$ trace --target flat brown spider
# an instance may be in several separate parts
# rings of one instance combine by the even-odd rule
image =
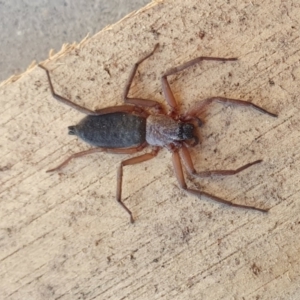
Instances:
[[[233,206],[267,212],[268,210],[246,205],[236,204],[205,192],[187,187],[184,177],[181,160],[183,161],[187,171],[193,176],[200,177],[206,177],[214,175],[220,175],[224,176],[236,174],[255,164],[259,163],[263,160],[258,160],[243,166],[235,170],[220,170],[197,172],[194,168],[188,148],[198,144],[198,138],[195,133],[195,123],[197,127],[202,124],[197,115],[205,110],[210,103],[217,102],[235,104],[250,107],[273,117],[278,116],[254,104],[241,100],[219,97],[214,97],[203,100],[196,106],[184,114],[178,114],[178,107],[168,82],[167,77],[181,71],[202,61],[236,61],[238,58],[198,57],[166,72],[162,77],[162,88],[164,95],[171,110],[167,113],[162,105],[156,101],[142,98],[129,98],[128,95],[131,85],[139,64],[151,56],[157,48],[157,43],[153,51],[138,61],[133,67],[124,91],[124,105],[109,107],[93,111],[79,105],[55,93],[48,70],[44,67],[40,66],[46,71],[52,96],[57,100],[87,115],[75,126],[69,126],[69,134],[77,136],[90,145],[98,147],[74,154],[57,167],[46,172],[51,172],[60,169],[68,164],[72,159],[97,152],[104,152],[124,154],[133,154],[142,150],[149,145],[153,147],[151,152],[122,161],[118,170],[117,179],[117,202],[130,214],[130,222],[134,222],[132,213],[121,200],[123,170],[124,166],[136,164],[152,159],[162,147],[166,147],[172,154],[173,167],[180,187],[189,193],[199,197],[203,195],[216,201]],[[148,109],[155,109],[156,113],[149,113]]]

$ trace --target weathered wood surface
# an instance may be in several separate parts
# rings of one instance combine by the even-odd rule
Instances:
[[[142,65],[133,86],[132,95],[155,99],[165,103],[161,93],[160,76],[166,69],[200,55],[230,57],[239,57],[239,61],[225,64],[211,62],[196,66],[170,78],[172,88],[184,111],[201,99],[215,95],[245,99],[280,115],[277,120],[250,109],[217,104],[211,106],[205,117],[205,125],[201,130],[202,144],[191,151],[198,170],[235,168],[257,159],[263,159],[263,163],[230,178],[188,179],[189,184],[235,202],[271,208],[268,214],[231,208],[207,200],[194,198],[179,189],[173,173],[170,154],[164,149],[154,160],[126,168],[124,175],[124,200],[136,217],[136,223],[131,226],[127,215],[115,201],[116,171],[120,161],[128,156],[96,154],[74,161],[61,172],[50,174],[44,172],[50,167],[54,167],[70,154],[89,148],[72,136],[67,136],[67,126],[75,124],[83,115],[51,99],[45,72],[38,68],[32,69],[18,79],[14,78],[0,88],[1,113],[0,140],[1,161],[0,220],[0,291],[1,299],[299,299],[300,207],[299,193],[300,61],[299,17],[300,5],[290,1],[158,1],[103,31],[76,47],[68,48],[44,64],[50,69],[57,92],[90,108],[99,108],[122,103],[122,93],[132,65],[159,41],[160,47],[156,54]]]

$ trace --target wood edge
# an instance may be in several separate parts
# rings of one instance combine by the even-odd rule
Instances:
[[[85,45],[91,40],[100,34],[102,34],[107,31],[112,30],[114,26],[118,25],[126,20],[139,14],[150,9],[156,5],[165,1],[166,0],[153,0],[145,6],[128,14],[114,24],[108,25],[98,32],[91,37],[89,33],[78,43],[77,42],[69,43],[64,43],[59,51],[55,53],[54,49],[50,49],[47,59],[38,63],[35,60],[31,62],[25,71],[21,73],[12,75],[8,78],[0,83],[0,88],[4,88],[10,84],[15,82],[22,78],[31,72],[39,63],[44,64],[50,61],[53,61],[58,59],[75,49],[81,49]]]

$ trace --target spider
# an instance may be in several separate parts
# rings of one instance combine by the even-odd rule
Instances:
[[[58,166],[46,172],[56,171],[64,167],[73,159],[97,152],[104,152],[122,154],[134,154],[142,150],[147,146],[152,146],[152,151],[135,157],[124,160],[120,163],[117,174],[117,181],[116,198],[118,202],[130,216],[130,222],[134,223],[133,214],[121,199],[123,171],[123,167],[143,162],[154,158],[162,147],[166,147],[172,154],[172,160],[174,169],[180,188],[197,197],[205,196],[215,201],[236,207],[250,209],[265,212],[269,210],[251,206],[237,204],[197,189],[189,188],[185,181],[182,165],[183,160],[187,172],[196,177],[208,177],[216,175],[226,176],[235,174],[263,161],[259,160],[247,164],[235,170],[219,170],[196,172],[188,148],[195,146],[200,142],[195,131],[203,124],[198,117],[211,103],[216,102],[226,103],[250,107],[275,118],[278,116],[252,103],[246,101],[221,97],[212,97],[201,101],[187,112],[179,115],[179,109],[167,78],[172,75],[203,61],[216,61],[221,62],[236,61],[238,58],[199,57],[171,69],[164,73],[161,78],[163,94],[170,108],[168,113],[160,102],[148,99],[127,97],[138,67],[141,63],[154,54],[159,44],[155,44],[153,51],[143,57],[133,66],[123,93],[124,105],[113,106],[93,111],[79,105],[55,93],[49,72],[45,67],[40,65],[46,72],[52,96],[57,100],[87,115],[77,125],[68,127],[70,135],[75,135],[87,143],[96,147],[88,150],[73,154]]]

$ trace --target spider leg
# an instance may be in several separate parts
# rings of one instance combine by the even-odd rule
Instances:
[[[132,98],[128,97],[129,91],[131,87],[133,80],[133,79],[140,64],[145,60],[154,54],[159,44],[156,44],[153,50],[148,54],[144,57],[142,58],[136,63],[133,66],[124,90],[123,97],[125,103],[150,108],[155,108],[162,113],[163,109],[160,103],[156,101],[147,99],[139,98]]]
[[[63,168],[73,159],[81,157],[98,152],[104,152],[116,154],[133,154],[137,152],[142,150],[147,144],[143,144],[139,146],[131,148],[100,148],[102,147],[94,148],[90,149],[76,153],[73,154],[69,157],[66,160],[56,167],[52,169],[45,171],[47,172],[51,172],[59,170]]]
[[[238,59],[236,58],[230,58],[208,57],[201,57],[203,56],[196,58],[180,65],[171,69],[164,73],[161,79],[162,83],[162,87],[164,95],[168,103],[171,108],[171,115],[173,114],[177,114],[178,109],[178,105],[171,89],[169,83],[167,79],[168,76],[173,75],[184,70],[185,69],[203,61],[219,61],[223,62],[230,61],[235,61]]]
[[[206,110],[209,105],[215,102],[224,103],[226,103],[250,107],[259,111],[262,113],[267,114],[273,117],[277,117],[277,115],[266,110],[250,102],[245,101],[243,100],[235,99],[220,97],[212,97],[200,101],[197,105],[191,108],[185,115],[186,117],[190,117],[192,118],[200,114]]]
[[[263,161],[261,160],[257,160],[251,163],[249,163],[235,170],[219,170],[207,171],[197,172],[194,167],[190,154],[187,148],[183,145],[180,149],[179,152],[181,160],[183,161],[185,166],[187,170],[192,176],[199,177],[221,176],[227,176],[234,175],[250,167],[255,164],[261,163]]]
[[[267,209],[263,209],[252,206],[243,205],[239,204],[236,204],[232,202],[218,197],[199,190],[188,188],[185,181],[179,154],[177,151],[174,151],[172,155],[172,159],[173,165],[178,182],[181,188],[188,192],[189,193],[194,195],[198,197],[199,199],[202,195],[213,200],[217,202],[236,207],[255,210],[263,212],[267,212],[269,210]]]
[[[122,110],[128,112],[136,111],[135,107],[128,105],[109,107],[102,109],[96,110],[94,111],[79,105],[68,99],[56,93],[53,86],[49,70],[43,66],[39,64],[39,67],[46,71],[47,78],[52,96],[58,101],[73,108],[82,113],[89,115],[99,115],[109,113],[113,113],[113,112]],[[128,95],[132,82],[139,64],[149,57],[154,53],[158,46],[156,43],[154,50],[143,58],[138,61],[134,66],[132,70],[124,91],[124,95],[123,97],[125,103],[130,104],[146,107],[153,107],[160,111],[163,111],[161,104],[156,101],[152,100],[145,99],[139,98],[129,98]]]
[[[47,74],[48,81],[50,88],[51,93],[54,98],[58,101],[73,108],[82,113],[89,115],[98,115],[98,113],[94,111],[79,105],[66,98],[62,96],[57,94],[54,90],[51,78],[50,79],[50,75],[49,70],[48,70],[43,66],[39,64],[38,66],[46,71],[46,76]]]
[[[39,66],[39,67],[45,70],[48,80],[52,96],[58,101],[71,107],[82,113],[89,115],[99,115],[117,112],[141,112],[138,110],[134,106],[128,105],[116,106],[108,107],[94,111],[81,106],[62,96],[57,94],[54,90],[52,82],[49,71],[44,66],[40,65]]]
[[[125,166],[136,164],[149,160],[153,158],[158,154],[159,148],[155,147],[151,153],[146,153],[142,155],[132,158],[122,161],[120,164],[117,175],[117,189],[116,198],[118,202],[127,212],[130,216],[130,222],[134,224],[134,219],[132,213],[123,202],[121,199],[122,189],[123,168]]]

